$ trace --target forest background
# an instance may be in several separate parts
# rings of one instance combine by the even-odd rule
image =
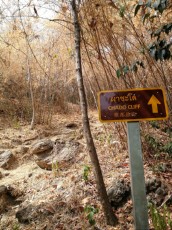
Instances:
[[[1,1],[1,8],[0,63],[1,66],[0,81],[0,94],[1,112],[16,119],[22,119],[30,121],[33,114],[34,118],[34,123],[50,123],[53,112],[57,111],[67,112],[69,103],[73,103],[78,104],[78,92],[75,77],[74,54],[74,37],[71,14],[68,2],[62,1],[19,1]],[[146,3],[152,1],[142,1],[138,5],[137,1],[109,1],[84,1],[80,3],[78,10],[79,20],[81,27],[82,38],[81,45],[83,72],[86,94],[89,106],[93,108],[97,108],[97,92],[104,90],[109,90],[113,89],[117,90],[131,88],[163,87],[167,95],[169,110],[170,115],[172,109],[171,98],[172,90],[170,44],[171,46],[171,6],[169,1],[163,1],[163,7],[157,0],[152,7]]]
[[[76,109],[75,105],[79,105],[79,96],[75,70],[75,51],[74,42],[76,39],[73,24],[70,1],[25,1],[16,0],[12,1],[2,1],[1,5],[0,66],[1,64],[0,77],[0,109],[1,117],[8,122],[17,126],[23,122],[30,122],[32,130],[38,124],[51,125],[53,115],[59,113],[64,113],[69,114]],[[172,42],[171,31],[172,27],[171,18],[171,1],[114,1],[110,0],[104,1],[97,1],[89,0],[77,2],[77,11],[79,23],[81,31],[81,48],[82,70],[86,95],[88,106],[91,109],[97,109],[97,92],[104,90],[115,90],[135,88],[145,88],[162,87],[165,89],[169,111],[169,117],[167,121],[150,123],[154,127],[161,127],[171,136],[172,88],[171,46]],[[118,131],[119,138],[126,138],[126,128],[124,122],[115,126]],[[172,150],[172,143],[170,142],[164,145],[163,150],[170,154]],[[150,145],[154,145],[156,141],[148,135],[146,140]],[[142,132],[145,134],[148,127],[146,123],[142,123]]]

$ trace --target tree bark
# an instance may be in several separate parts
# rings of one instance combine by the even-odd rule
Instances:
[[[113,212],[110,204],[108,198],[104,182],[103,177],[98,158],[91,132],[90,127],[88,116],[87,102],[83,80],[82,70],[80,46],[81,39],[80,26],[78,19],[77,9],[75,0],[71,0],[70,2],[74,25],[75,48],[76,72],[77,82],[79,93],[81,110],[82,114],[83,125],[85,140],[86,138],[87,147],[91,160],[93,166],[94,174],[98,191],[103,209],[106,219],[107,224],[114,226],[117,224],[117,218]]]
[[[32,114],[31,127],[30,127],[32,131],[34,129],[35,125],[35,101],[33,91],[32,78],[30,70],[29,57],[29,52],[28,50],[27,63],[27,72],[29,84],[30,93],[31,97],[32,109]]]

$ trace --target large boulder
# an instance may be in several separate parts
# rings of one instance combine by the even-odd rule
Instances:
[[[121,206],[127,201],[130,196],[131,192],[130,184],[127,182],[123,180],[118,180],[113,182],[111,187],[109,188],[107,192],[108,196],[110,202],[112,207],[117,208],[120,206]]]
[[[50,152],[53,148],[53,142],[49,139],[43,139],[41,140],[40,140],[36,142],[31,146],[30,151],[31,154],[41,154],[45,152],[45,151],[48,152],[48,151]]]
[[[38,166],[42,168],[43,169],[52,170],[54,164],[54,167],[58,167],[64,163],[68,162],[73,159],[75,159],[76,154],[79,152],[80,144],[77,142],[73,141],[69,142],[55,141],[54,147],[52,151],[48,152],[45,151],[45,152],[37,154],[35,154],[35,160]]]
[[[42,221],[44,217],[46,219],[48,216],[53,215],[56,211],[56,207],[54,207],[56,203],[54,200],[51,204],[51,202],[44,203],[43,201],[41,204],[35,205],[31,204],[27,205],[24,206],[19,208],[15,215],[19,222],[20,223],[25,224],[25,225],[30,223],[33,222],[39,222],[41,225],[41,221]],[[43,228],[38,227],[40,228],[38,229],[45,229],[45,225]],[[49,227],[48,229],[50,229]]]
[[[148,202],[152,203],[157,206],[161,206],[164,202],[167,205],[171,205],[172,203],[172,194],[168,189],[166,185],[164,184],[159,180],[154,177],[150,178],[152,179],[147,179],[145,183],[147,198]],[[112,207],[117,208],[124,205],[127,201],[127,200],[131,198],[131,191],[130,182],[128,182],[123,179],[115,181],[114,180],[111,186],[107,191],[108,197]]]
[[[12,161],[13,163],[14,157],[14,156],[10,150],[7,150],[3,152],[0,154],[0,167],[4,169],[6,169],[10,168]]]
[[[147,180],[146,183],[146,188],[147,198],[148,202],[152,203],[157,206],[161,206],[165,201],[166,206],[167,205],[172,203],[171,195],[172,195],[167,186],[164,184],[158,179],[154,177],[151,177],[153,178]],[[168,200],[168,202],[166,202],[166,200],[167,198]],[[168,199],[168,196],[171,198]]]

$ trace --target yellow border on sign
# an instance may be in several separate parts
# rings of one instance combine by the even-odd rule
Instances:
[[[98,106],[99,118],[100,122],[105,123],[115,122],[119,122],[136,121],[145,121],[160,120],[164,120],[168,119],[169,115],[167,103],[167,99],[166,97],[165,90],[161,87],[157,88],[135,88],[123,90],[106,90],[98,92]],[[145,90],[143,91],[148,90],[162,90],[162,91],[164,102],[166,114],[166,117],[156,118],[148,118],[134,119],[112,120],[106,120],[106,121],[101,119],[100,101],[100,94],[102,93],[115,92],[113,93],[117,92],[121,92],[136,91],[141,91]]]

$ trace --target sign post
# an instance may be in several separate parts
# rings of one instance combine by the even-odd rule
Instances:
[[[149,230],[147,205],[145,184],[142,151],[141,145],[139,121],[148,120],[158,120],[167,119],[168,113],[165,95],[161,88],[155,88],[147,89],[135,89],[116,91],[103,91],[99,93],[98,104],[99,102],[99,118],[101,122],[110,122],[121,121],[119,122],[127,121],[127,129],[128,143],[130,164],[131,180],[131,185],[133,205],[134,212],[135,230]]]
[[[144,172],[142,156],[141,142],[140,137],[140,131],[139,122],[127,122],[127,127],[129,154],[130,164],[131,182],[131,186],[133,205],[133,209],[135,225],[135,229],[138,230],[149,230],[148,217],[147,205],[146,194],[145,185]]]

